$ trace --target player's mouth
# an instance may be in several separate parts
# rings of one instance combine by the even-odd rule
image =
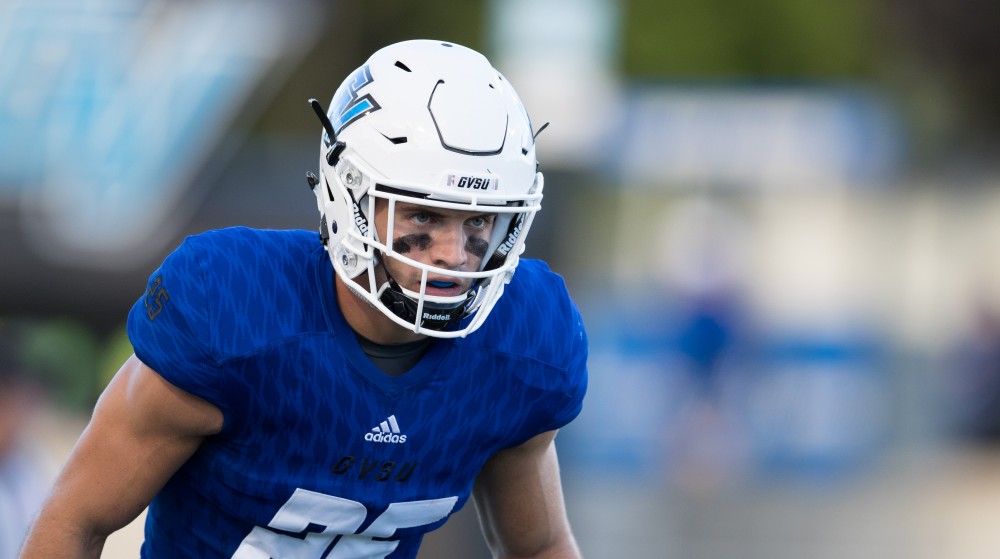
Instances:
[[[463,283],[448,280],[438,279],[428,280],[427,285],[426,294],[434,296],[454,296],[461,295],[466,289]]]

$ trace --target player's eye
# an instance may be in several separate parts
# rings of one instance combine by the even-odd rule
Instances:
[[[414,223],[422,225],[430,223],[432,219],[430,215],[426,213],[418,213],[411,214],[410,219]]]
[[[481,216],[476,216],[471,218],[466,222],[468,226],[475,228],[480,229],[487,227],[492,221],[494,216],[490,215],[483,215]]]

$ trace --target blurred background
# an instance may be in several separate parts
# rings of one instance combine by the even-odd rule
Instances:
[[[96,398],[131,349],[123,331],[127,310],[142,293],[147,275],[186,234],[232,225],[315,229],[318,216],[303,175],[316,167],[320,129],[306,99],[328,99],[346,75],[378,47],[408,38],[444,38],[483,51],[518,89],[536,126],[552,123],[537,139],[547,194],[527,249],[566,277],[591,335],[591,385],[583,414],[558,439],[569,513],[585,556],[643,558],[988,558],[1000,548],[1000,156],[1000,4],[992,0],[446,0],[349,2],[233,0],[0,0],[0,554],[12,558],[26,522],[83,427]],[[487,557],[474,514],[469,506],[426,542],[420,557]],[[142,529],[136,524],[111,538],[104,557],[136,557]]]

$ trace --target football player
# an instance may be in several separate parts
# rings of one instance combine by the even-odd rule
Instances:
[[[188,237],[151,275],[145,292],[130,311],[127,329],[135,351],[106,389],[25,545],[24,558],[98,557],[105,538],[149,506],[141,557],[325,558],[415,557],[423,534],[440,526],[473,495],[487,542],[497,557],[579,557],[566,516],[553,437],[580,412],[586,387],[587,340],[581,317],[561,278],[540,261],[519,258],[542,197],[543,177],[537,168],[533,127],[513,87],[480,53],[445,41],[407,41],[380,49],[344,81],[327,109],[311,101],[323,126],[318,174],[307,174],[321,213],[320,233],[233,228]]]

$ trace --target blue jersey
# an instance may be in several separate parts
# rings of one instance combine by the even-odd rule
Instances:
[[[153,500],[148,513],[142,557],[330,558],[351,557],[415,557],[423,534],[438,527],[466,503],[480,467],[496,452],[568,423],[579,413],[586,388],[587,340],[580,316],[561,279],[538,260],[523,260],[484,326],[464,339],[434,340],[420,362],[402,376],[386,376],[365,355],[337,305],[332,267],[316,233],[235,228],[190,237],[151,275],[146,292],[131,310],[127,329],[137,357],[171,383],[216,405],[224,415],[223,431],[207,439]]]

